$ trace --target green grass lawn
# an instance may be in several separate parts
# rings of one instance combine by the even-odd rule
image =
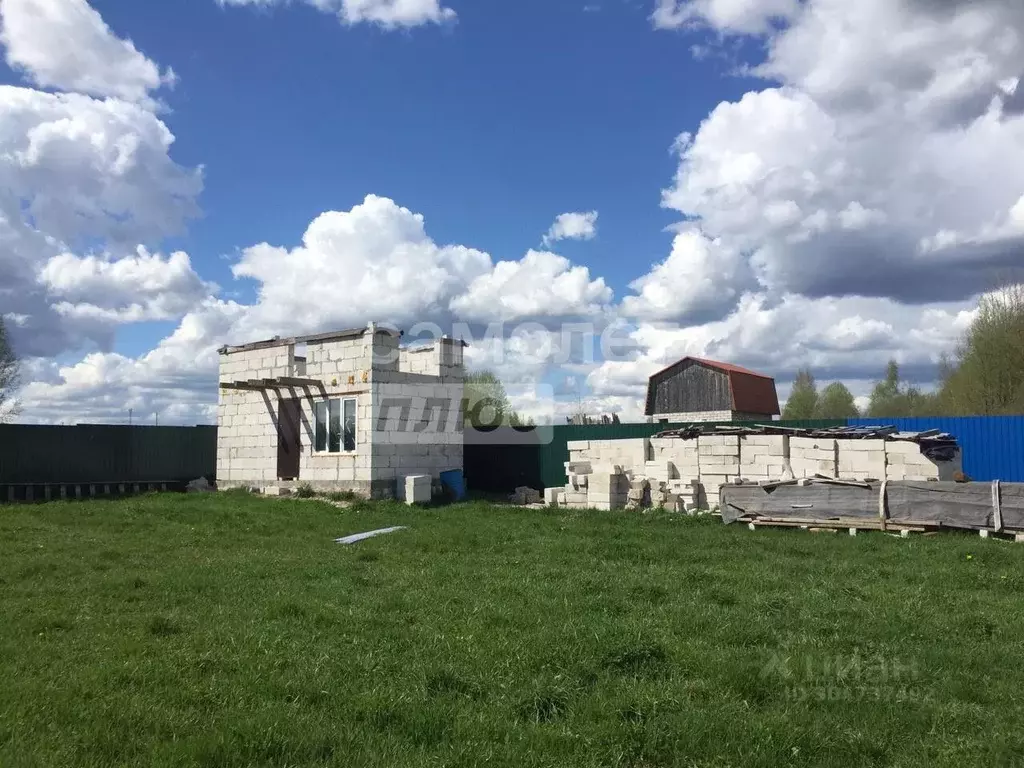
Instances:
[[[318,502],[222,494],[0,507],[0,766],[172,765],[589,766],[992,766],[1024,763],[1024,547],[955,534],[898,539],[880,533],[827,536],[794,530],[760,531],[679,516],[515,510],[476,503],[423,511],[385,504],[343,510]],[[332,542],[338,536],[392,525],[410,529],[346,547]]]

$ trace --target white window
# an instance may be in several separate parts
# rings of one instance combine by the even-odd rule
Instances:
[[[357,402],[355,398],[344,398],[342,399],[330,399],[317,401],[315,405],[315,433],[314,450],[318,452],[335,453],[356,451],[356,406]]]

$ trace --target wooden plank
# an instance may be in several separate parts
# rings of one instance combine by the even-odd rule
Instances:
[[[887,526],[888,508],[887,510],[886,498],[887,480],[881,483],[879,495],[879,505],[878,507],[881,530],[886,530]]]
[[[244,382],[229,382],[219,384],[220,389],[247,391],[260,391],[264,388],[260,386],[253,386]]]
[[[997,479],[992,482],[992,491],[991,489],[993,510],[994,528],[996,532],[1001,532],[1003,527],[1001,508],[1001,494],[1000,481]]]
[[[779,518],[775,517],[758,517],[744,516],[736,522],[747,523],[753,522],[758,525],[777,524],[781,525],[810,526],[854,527],[862,529],[881,529],[881,521],[865,518],[835,517],[836,518],[792,517]],[[895,529],[903,528],[922,529],[940,529],[941,525],[925,521],[909,520],[896,523],[888,520],[888,525]]]
[[[836,478],[831,478],[820,474],[816,474],[810,479],[813,484],[826,484],[862,488],[871,490],[871,483],[861,481],[843,480]]]
[[[744,520],[752,531],[760,527],[798,528],[805,529],[818,528],[858,530],[882,530],[876,522],[857,521],[855,525],[852,521],[795,521],[759,518],[755,520]],[[921,533],[931,530],[927,527],[922,525],[902,525],[892,526],[888,530]]]
[[[280,377],[277,381],[286,386],[311,387],[324,388],[324,384],[322,381],[312,379],[296,377]]]

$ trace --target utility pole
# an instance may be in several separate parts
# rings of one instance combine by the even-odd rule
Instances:
[[[129,426],[133,425],[132,424],[132,420],[133,410],[131,407],[129,410]]]
[[[159,418],[158,413],[154,413],[155,426],[159,427]]]

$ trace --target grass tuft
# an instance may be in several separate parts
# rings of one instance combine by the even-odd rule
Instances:
[[[521,701],[517,708],[517,713],[520,720],[535,723],[549,723],[561,718],[567,713],[569,707],[567,698],[559,691],[550,691],[527,697]]]
[[[178,634],[182,631],[181,627],[175,622],[164,616],[153,616],[147,624],[148,633],[157,637],[166,637]]]
[[[300,483],[295,489],[294,496],[298,498],[305,499],[314,498],[317,494],[313,486],[308,483]]]
[[[606,654],[602,662],[604,668],[622,676],[637,678],[652,675],[662,674],[668,664],[668,654],[660,644],[642,644],[621,649]]]

